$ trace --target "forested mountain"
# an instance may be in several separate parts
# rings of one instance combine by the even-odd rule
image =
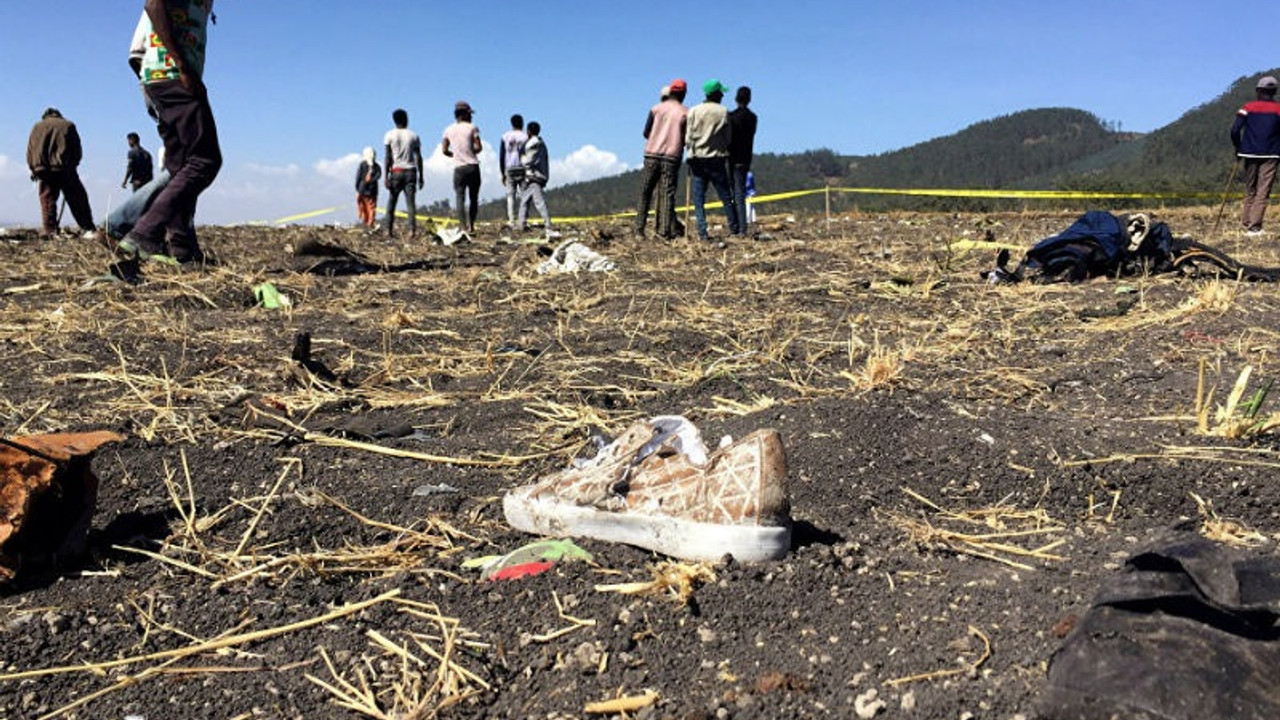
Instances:
[[[1192,109],[1174,122],[1149,134],[1124,133],[1085,110],[1065,108],[1027,110],[974,124],[954,134],[875,156],[842,156],[824,148],[793,154],[759,154],[753,164],[760,194],[828,187],[1036,189],[1070,189],[1116,191],[1221,191],[1232,170],[1234,156],[1227,132],[1238,108],[1254,97],[1254,83],[1263,74],[1280,75],[1279,69],[1238,78],[1223,95]],[[548,192],[548,202],[556,216],[597,215],[634,210],[639,190],[639,170],[615,176],[556,188]],[[841,204],[866,208],[916,206],[971,206],[972,202],[862,195],[841,199]],[[822,196],[788,202],[788,212],[823,207]],[[484,209],[486,217],[498,217],[505,212],[492,202]],[[685,178],[683,172],[679,196],[683,203]]]

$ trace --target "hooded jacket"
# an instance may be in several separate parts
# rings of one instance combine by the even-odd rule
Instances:
[[[34,176],[44,172],[74,170],[82,160],[82,148],[80,139],[74,124],[55,112],[47,115],[32,128],[27,150],[27,164]]]

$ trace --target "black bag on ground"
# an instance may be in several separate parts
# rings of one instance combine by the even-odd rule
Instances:
[[[1120,573],[1104,582],[1089,612],[1079,621],[1050,661],[1047,691],[1042,699],[1039,717],[1049,720],[1273,720],[1280,717],[1280,557],[1233,558],[1229,550],[1197,536],[1134,556]]]

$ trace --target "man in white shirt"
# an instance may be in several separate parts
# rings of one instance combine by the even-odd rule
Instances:
[[[425,184],[420,138],[418,134],[408,128],[408,113],[402,109],[396,109],[392,115],[395,127],[386,133],[384,140],[385,148],[384,166],[387,170],[385,184],[389,194],[386,216],[386,231],[389,237],[394,237],[395,214],[399,195],[403,192],[406,199],[411,239],[416,238],[416,191],[424,188]]]

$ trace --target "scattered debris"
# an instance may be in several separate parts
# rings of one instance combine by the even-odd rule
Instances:
[[[425,497],[446,494],[455,494],[461,491],[457,488],[445,483],[440,483],[435,485],[420,485],[413,490],[412,496],[417,497]]]
[[[555,563],[577,560],[593,563],[594,557],[569,539],[544,539],[520,547],[504,555],[475,558],[464,562],[462,567],[470,569],[480,568],[482,580],[502,580],[535,575],[550,569]]]
[[[536,270],[540,274],[590,272],[607,272],[615,269],[615,263],[608,258],[592,250],[575,238],[566,240],[556,247],[549,258],[538,265]]]
[[[1129,276],[1147,273],[1175,272],[1198,277],[1203,266],[1207,275],[1253,281],[1280,282],[1280,268],[1266,268],[1242,264],[1221,251],[1187,237],[1175,237],[1165,222],[1152,223],[1144,214],[1118,216],[1104,211],[1090,211],[1081,216],[1066,230],[1037,242],[1014,269],[1009,269],[1010,251],[1004,248],[998,253],[995,268],[982,272],[981,276],[991,284],[1015,283],[1027,279],[1041,283],[1060,281],[1079,282],[1089,278],[1111,276]]]
[[[878,690],[872,688],[860,694],[855,697],[854,705],[855,715],[863,720],[869,720],[877,715],[887,706],[886,702],[878,697]]]
[[[92,453],[102,445],[123,440],[122,435],[100,430],[88,433],[32,435],[0,440],[0,583],[11,581],[24,566],[52,565],[79,557],[83,553],[91,518],[97,502],[98,480],[91,470]]]
[[[264,282],[252,287],[257,305],[269,310],[282,309],[288,308],[292,306],[292,301],[288,296],[282,293],[271,282]]]
[[[649,581],[628,583],[599,585],[595,586],[597,592],[614,592],[627,595],[656,596],[667,596],[679,605],[687,604],[697,587],[716,581],[717,576],[708,563],[693,564],[670,562],[663,562],[651,567],[653,579]]]
[[[436,231],[435,235],[444,246],[451,246],[456,244],[472,242],[469,234],[457,227],[447,227]]]
[[[1274,670],[1280,666],[1280,642],[1275,629],[1280,618],[1280,558],[1269,554],[1238,557],[1225,547],[1194,536],[1178,536],[1130,558],[1122,570],[1103,582],[1091,606],[1049,662],[1048,685],[1038,717],[1054,720],[1085,717],[1158,717],[1164,720],[1196,720],[1200,718],[1232,718],[1236,720],[1267,720],[1280,716],[1280,680]]]

